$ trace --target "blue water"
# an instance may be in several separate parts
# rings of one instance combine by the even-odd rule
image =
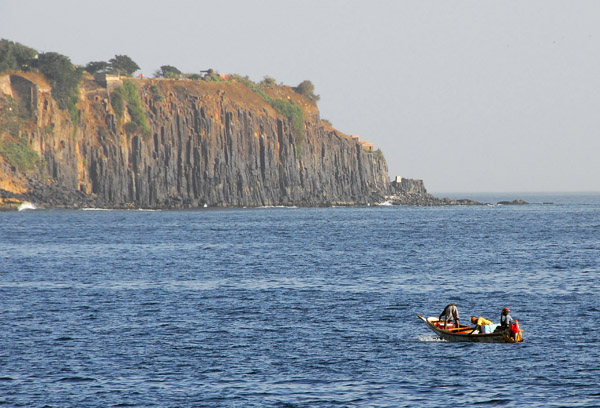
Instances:
[[[554,205],[468,207],[388,207],[311,209],[287,208],[183,211],[32,211],[0,213],[0,405],[35,407],[137,406],[142,407],[423,407],[454,406],[600,406],[600,194],[557,196]],[[524,344],[458,344],[439,341],[415,315],[437,315],[448,302],[456,303],[464,320],[474,314],[498,321],[500,309],[508,305],[524,330]]]

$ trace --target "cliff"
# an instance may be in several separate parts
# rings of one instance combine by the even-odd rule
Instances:
[[[381,202],[388,191],[389,182],[385,160],[380,152],[368,151],[356,140],[334,129],[320,118],[315,104],[289,87],[275,86],[262,90],[268,98],[291,101],[303,111],[302,133],[295,129],[291,118],[281,114],[267,99],[244,83],[232,81],[220,82],[156,79],[126,79],[135,89],[132,103],[121,106],[114,90],[122,89],[127,83],[118,79],[101,85],[88,74],[81,83],[76,112],[61,111],[52,96],[52,90],[42,75],[32,73],[0,74],[0,202],[30,201],[46,207],[187,208],[209,206],[257,206],[292,205],[305,206],[358,205]]]

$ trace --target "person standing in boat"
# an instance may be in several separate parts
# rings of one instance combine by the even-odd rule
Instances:
[[[457,306],[454,304],[450,304],[445,307],[443,311],[440,315],[438,319],[439,320],[441,321],[443,317],[444,325],[444,330],[446,327],[447,323],[452,321],[455,323],[455,327],[459,327],[459,314]]]

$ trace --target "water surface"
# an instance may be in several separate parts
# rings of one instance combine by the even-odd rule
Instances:
[[[29,211],[0,214],[0,401],[7,406],[371,407],[484,405],[489,406],[600,406],[600,338],[596,326],[600,310],[600,195],[559,196],[554,205],[467,207],[386,207],[310,209],[288,208],[149,212],[143,211]],[[497,321],[502,307],[509,306],[524,330],[525,344],[455,344],[438,341],[416,315],[437,315],[448,302],[457,304],[464,320],[475,314]]]

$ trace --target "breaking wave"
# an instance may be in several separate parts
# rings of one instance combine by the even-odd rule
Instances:
[[[38,208],[32,203],[30,202],[24,202],[18,207],[18,211],[30,210],[34,210]]]

